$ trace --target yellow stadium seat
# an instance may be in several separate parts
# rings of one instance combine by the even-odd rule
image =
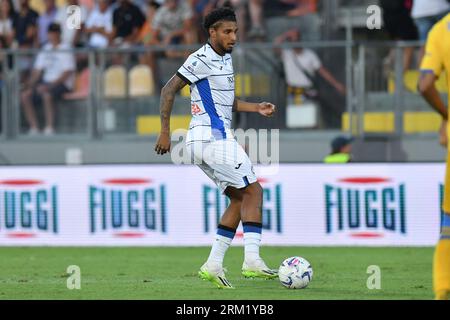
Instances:
[[[424,112],[405,112],[403,121],[404,125],[404,132],[407,133],[436,132],[439,130],[442,120],[441,116],[437,112],[429,111]]]
[[[404,84],[406,89],[411,92],[417,92],[417,85],[419,81],[420,73],[418,70],[409,70],[405,72],[404,77]]]
[[[268,76],[264,74],[256,74],[258,75],[253,75],[251,78],[251,94],[257,96],[268,96],[270,93],[270,81]]]
[[[154,94],[154,82],[153,75],[149,66],[145,65],[137,65],[132,68],[128,74],[129,88],[129,93],[131,97],[145,96],[149,96]]]
[[[252,95],[251,94],[251,75],[249,74],[236,74],[235,77],[235,93],[237,97],[248,96]]]
[[[364,132],[379,133],[385,133],[394,132],[395,126],[395,118],[393,112],[366,112],[363,116],[363,127]],[[349,131],[349,116],[347,112],[342,115],[342,131]],[[353,115],[352,119],[353,123],[352,128],[357,128],[358,120],[358,115]]]
[[[180,91],[182,97],[190,97],[190,87],[191,86],[187,85],[183,87],[181,91],[181,93]]]
[[[414,93],[417,93],[417,87],[420,77],[420,70],[409,70],[404,73],[404,85],[407,90]],[[436,87],[439,93],[447,93],[448,91],[447,80],[447,76],[445,72],[443,72],[440,77],[436,82]],[[393,73],[389,75],[388,82],[388,90],[391,95],[395,92],[395,77]]]
[[[126,96],[126,71],[124,67],[119,65],[115,65],[110,67],[105,71],[104,76],[104,96],[107,98],[121,98]]]
[[[441,118],[437,112],[429,111],[422,112],[418,111],[412,112],[404,112],[403,117],[403,132],[409,134],[416,133],[437,132],[441,124]],[[367,133],[393,133],[395,130],[395,117],[393,112],[366,112],[363,116],[363,130]],[[348,113],[344,113],[342,117],[342,131],[349,131],[349,118]],[[358,123],[358,115],[354,115],[352,118],[353,122],[352,127],[354,131],[353,134],[357,133],[356,131]]]
[[[142,116],[137,116],[137,124],[136,126],[138,135],[159,134],[161,127],[160,120],[160,116],[146,115]],[[189,124],[191,119],[191,115],[173,115],[170,119],[170,124],[171,132],[178,129],[183,129],[187,130],[189,128]]]

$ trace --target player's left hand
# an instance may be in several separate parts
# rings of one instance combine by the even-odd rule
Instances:
[[[262,115],[268,117],[272,117],[276,110],[276,108],[274,104],[266,102],[262,102],[258,104],[258,112]]]
[[[162,155],[170,151],[171,142],[170,138],[170,134],[168,133],[161,132],[161,133],[158,138],[157,142],[155,146],[155,150],[157,154],[161,154]]]

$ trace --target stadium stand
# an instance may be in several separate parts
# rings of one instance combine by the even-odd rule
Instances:
[[[126,97],[126,83],[127,79],[125,67],[118,65],[114,65],[106,69],[104,73],[104,98],[122,98]]]
[[[417,92],[416,83],[419,76],[416,57],[411,70],[406,70],[403,75],[403,86],[398,86],[397,70],[395,64],[387,67],[384,60],[391,48],[396,47],[403,51],[404,44],[389,42],[384,30],[370,31],[366,30],[367,5],[378,5],[380,1],[325,0],[317,2],[317,10],[300,16],[287,17],[284,13],[264,12],[265,36],[245,39],[233,52],[233,62],[235,73],[236,96],[247,101],[275,101],[279,111],[269,122],[262,122],[254,114],[235,114],[234,127],[280,129],[283,133],[298,134],[299,144],[309,130],[315,138],[322,135],[328,140],[328,132],[342,130],[363,133],[376,133],[390,137],[399,130],[404,135],[427,134],[432,135],[437,125],[437,121]],[[111,43],[108,49],[119,50],[102,54],[102,49],[94,51],[87,47],[87,39],[81,39],[77,61],[77,73],[74,91],[65,95],[57,112],[56,133],[75,132],[84,133],[93,131],[98,133],[97,137],[111,133],[134,135],[154,135],[158,127],[153,124],[159,113],[159,93],[162,87],[178,69],[184,58],[167,58],[164,48],[155,48],[153,60],[142,59],[143,51],[153,46],[150,33],[146,43],[116,49]],[[320,78],[317,82],[321,105],[319,125],[309,129],[300,130],[287,128],[286,110],[287,92],[285,77],[280,59],[274,52],[272,39],[292,26],[299,27],[302,32],[302,39],[316,51],[322,62],[342,83],[349,86],[351,95],[340,98]],[[25,132],[26,128],[20,112],[19,85],[27,76],[27,66],[11,53],[11,63],[3,71],[2,78],[5,88],[17,88],[17,90],[4,90],[2,115],[18,121],[4,121],[2,135],[12,140],[22,138],[21,132]],[[184,127],[189,115],[189,87],[185,87],[176,98],[172,113],[180,119],[180,127]],[[31,0],[31,6],[39,13],[43,12],[44,0]],[[446,78],[441,78],[437,85],[442,95],[446,97]],[[354,41],[350,48],[352,55],[348,55],[348,43],[344,41],[347,32],[351,32]],[[93,0],[81,0],[78,2],[89,10],[93,8]],[[146,9],[145,1],[134,1],[144,13]],[[201,17],[196,17],[193,27],[200,28]],[[57,0],[57,7],[63,7],[67,1]],[[106,117],[111,125],[101,127]],[[366,49],[363,57],[358,52],[361,48]],[[414,43],[417,52],[421,43]],[[324,122],[323,116],[333,120]],[[94,123],[94,128],[88,127],[88,123]],[[51,142],[53,138],[40,137]],[[251,23],[244,31],[250,31]],[[397,122],[399,114],[403,120]],[[111,11],[118,5],[112,4]],[[31,49],[39,49],[35,44]],[[199,46],[194,45],[191,50]]]
[[[137,97],[148,96],[153,95],[155,91],[155,87],[152,73],[150,68],[146,65],[137,65],[132,67],[128,73],[129,93],[130,97]]]

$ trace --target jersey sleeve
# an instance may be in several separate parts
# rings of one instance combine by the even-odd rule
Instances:
[[[439,77],[444,65],[443,61],[441,45],[440,44],[442,41],[440,29],[440,24],[438,24],[429,32],[428,39],[426,43],[425,52],[420,68],[422,72],[430,72],[434,73],[438,77]]]
[[[194,53],[188,57],[188,58],[184,63],[178,70],[177,75],[189,84],[195,83],[207,77],[211,74],[212,68],[208,64],[206,60],[205,61],[205,56],[199,57]]]

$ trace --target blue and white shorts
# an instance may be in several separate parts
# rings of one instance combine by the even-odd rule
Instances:
[[[232,187],[241,189],[257,181],[251,161],[241,145],[239,145],[235,139],[226,139],[207,142],[191,142],[187,144],[187,151],[190,155],[192,163],[198,165],[206,174],[210,178],[211,178],[223,193],[227,187]]]

